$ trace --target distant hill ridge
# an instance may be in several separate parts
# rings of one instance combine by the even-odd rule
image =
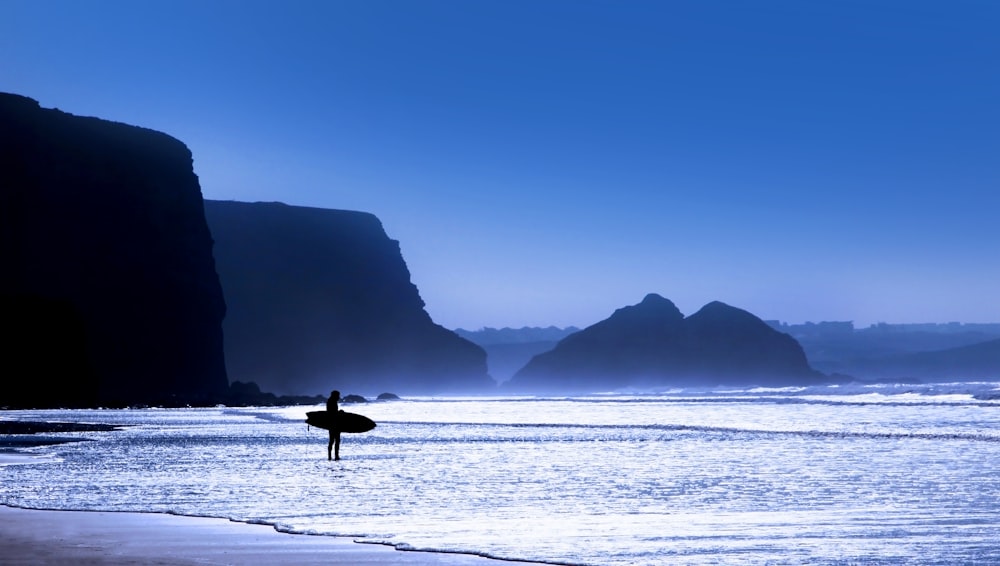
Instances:
[[[479,330],[472,331],[459,328],[454,331],[464,338],[480,345],[525,343],[536,342],[556,342],[575,332],[579,331],[579,328],[572,326],[561,328],[555,326],[541,327],[526,327],[516,328],[505,327],[500,329],[489,327],[484,327]]]
[[[959,381],[964,380],[1000,380],[1000,338],[973,344],[944,349],[855,359],[849,361],[852,375],[871,380]]]
[[[1000,338],[1000,323],[951,323],[893,324],[881,323],[863,328],[855,328],[852,322],[826,322],[791,325],[769,320],[774,329],[791,334],[803,347],[813,367],[823,372],[845,374],[861,379],[900,379],[947,380],[968,377],[1000,379],[1000,363],[990,364],[975,348],[963,349],[981,344],[982,351],[989,351],[991,343]]]
[[[456,333],[470,341],[479,345],[486,351],[490,375],[498,382],[502,383],[508,380],[534,356],[553,349],[560,340],[580,329],[572,326],[564,328],[550,327],[493,328],[485,327],[475,332],[457,328]]]

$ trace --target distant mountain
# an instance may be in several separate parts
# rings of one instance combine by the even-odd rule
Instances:
[[[233,380],[256,383],[262,390],[287,395],[327,393],[332,389],[374,395],[387,391],[404,394],[493,392],[496,383],[487,375],[486,353],[479,347],[431,321],[400,252],[399,243],[389,238],[376,216],[360,212],[291,206],[280,203],[250,203],[206,200],[205,211],[215,244],[215,259],[228,307],[224,324],[227,367]]]
[[[500,383],[506,381],[528,362],[533,356],[553,349],[558,341],[579,330],[575,327],[559,328],[554,326],[544,327],[505,328],[499,329],[487,327],[474,331],[460,329],[454,330],[457,334],[483,347],[487,354],[487,359],[490,375]]]
[[[783,385],[820,382],[825,378],[809,366],[801,346],[791,337],[776,331],[751,313],[717,302],[710,303],[686,319],[672,302],[656,294],[649,294],[639,304],[619,309],[608,318],[565,338],[551,351],[537,355],[504,386],[508,392],[588,392],[626,388],[652,388],[668,386],[759,385]]]
[[[985,342],[941,350],[905,354],[855,361],[856,372],[870,379],[913,379],[926,381],[979,379],[996,380],[1000,379],[1000,338]]]
[[[0,92],[0,262],[3,266],[0,288],[3,334],[0,350],[4,387],[0,394],[0,407],[35,407],[216,404],[225,400],[229,391],[222,346],[222,322],[225,306],[212,255],[212,240],[204,218],[201,188],[192,166],[192,153],[182,142],[166,134],[144,128],[42,108],[36,100]]]
[[[964,324],[960,323],[894,324],[881,323],[864,328],[855,328],[852,322],[826,322],[791,325],[769,320],[771,326],[796,338],[803,347],[812,366],[823,372],[846,374],[862,380],[913,378],[917,376],[924,380],[952,379],[957,375],[967,374],[976,366],[968,366],[961,355],[951,357],[939,355],[938,352],[951,351],[962,352],[963,347],[986,343],[1000,338],[1000,324]],[[988,364],[981,369],[989,369]]]

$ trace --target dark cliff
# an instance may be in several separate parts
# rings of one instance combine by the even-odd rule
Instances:
[[[212,255],[212,241],[204,218],[202,195],[187,146],[168,135],[143,128],[41,108],[35,100],[16,95],[0,94],[0,258],[4,274],[0,282],[0,306],[4,310],[2,360],[5,378],[0,406],[62,406],[213,403],[223,399],[228,386],[222,348],[222,322],[225,306]]]
[[[334,389],[376,394],[385,391],[412,394],[490,391],[496,384],[487,374],[484,350],[430,320],[396,243],[388,237],[376,216],[367,213],[291,206],[278,203],[206,202],[206,215],[216,242],[215,255],[228,306],[225,333],[227,367],[233,379],[256,382],[264,390],[284,394],[315,394]]]
[[[553,350],[536,356],[504,386],[509,391],[587,392],[625,388],[653,388],[665,386],[775,385],[818,382],[822,376],[810,368],[802,349],[794,339],[773,329],[751,313],[717,302],[709,304],[686,319],[672,302],[656,294],[649,294],[639,304],[618,309],[611,317],[565,338]]]

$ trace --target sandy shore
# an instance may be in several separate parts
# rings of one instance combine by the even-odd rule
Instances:
[[[241,524],[222,519],[195,518],[156,514],[25,510],[0,505],[0,563],[7,565],[221,565],[397,565],[486,566],[509,563],[474,556],[400,551],[384,546],[356,543],[344,538],[283,534],[268,526]]]

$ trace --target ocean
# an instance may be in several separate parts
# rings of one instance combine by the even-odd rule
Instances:
[[[34,456],[29,463],[0,466],[0,503],[25,508],[173,513],[271,525],[283,532],[350,537],[356,541],[416,550],[467,553],[502,559],[573,565],[716,564],[898,564],[917,565],[1000,564],[1000,383],[954,383],[931,385],[880,384],[774,389],[675,390],[653,394],[612,394],[571,397],[427,397],[341,406],[373,418],[379,426],[369,433],[344,435],[339,462],[326,461],[326,431],[306,426],[304,413],[317,407],[3,411],[0,419],[123,424],[119,431],[51,434],[90,441],[21,448]]]

